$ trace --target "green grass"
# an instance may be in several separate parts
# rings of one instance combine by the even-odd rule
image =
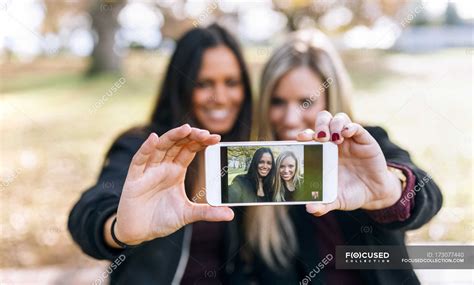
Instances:
[[[43,72],[27,73],[5,79],[1,81],[0,122],[0,176],[5,186],[0,190],[1,208],[0,267],[20,266],[25,267],[47,264],[82,264],[93,262],[83,254],[71,240],[66,225],[69,211],[82,192],[94,183],[101,168],[106,151],[118,134],[132,126],[146,122],[156,100],[156,91],[166,58],[134,55],[126,67],[126,83],[93,114],[88,109],[107,92],[118,77],[105,76],[89,79],[83,77],[80,72]],[[356,120],[365,124],[380,125],[387,129],[393,141],[408,150],[416,163],[429,172],[444,192],[444,208],[431,222],[419,229],[408,233],[408,242],[434,241],[472,242],[473,217],[472,180],[472,79],[472,58],[462,50],[451,50],[427,54],[410,55],[393,53],[368,56],[360,58],[356,55],[346,56],[346,63],[354,80],[353,106]],[[266,55],[253,51],[247,51],[253,78],[257,79]],[[5,182],[8,175],[12,176],[12,181]],[[238,172],[228,175],[232,180]]]

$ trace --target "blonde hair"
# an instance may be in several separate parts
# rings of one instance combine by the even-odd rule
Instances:
[[[351,90],[350,79],[340,57],[328,38],[322,32],[313,29],[300,31],[290,34],[284,44],[275,50],[266,65],[261,78],[259,103],[257,107],[258,113],[256,117],[258,125],[254,127],[253,139],[262,140],[274,140],[275,136],[268,119],[270,101],[275,88],[282,77],[295,68],[303,66],[312,69],[325,82],[330,80],[331,84],[326,89],[324,93],[326,100],[326,109],[332,113],[343,112],[352,117],[349,97]],[[245,217],[246,237],[252,249],[258,252],[269,266],[275,269],[286,266],[291,262],[298,246],[294,226],[288,213],[288,206],[260,206],[249,208]]]
[[[274,197],[274,201],[281,202],[285,201],[284,197],[285,193],[284,186],[283,187],[284,182],[279,173],[279,170],[284,159],[290,157],[295,160],[295,172],[293,177],[292,182],[295,187],[295,191],[301,184],[302,178],[300,172],[300,168],[299,161],[294,153],[290,151],[286,151],[281,153],[278,157],[276,161],[276,174],[275,183],[274,190],[275,188]]]

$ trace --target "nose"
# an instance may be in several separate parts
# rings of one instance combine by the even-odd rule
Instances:
[[[283,125],[288,128],[291,127],[293,128],[299,126],[299,125],[301,121],[301,111],[297,105],[295,104],[289,104],[286,110],[286,112],[284,118]]]
[[[226,88],[224,84],[218,83],[220,84],[216,84],[213,91],[212,98],[211,98],[213,102],[219,105],[222,105],[226,103],[227,95]]]

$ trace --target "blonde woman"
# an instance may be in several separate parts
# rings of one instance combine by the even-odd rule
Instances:
[[[326,284],[419,284],[413,270],[335,270],[335,247],[342,245],[365,245],[369,248],[374,245],[395,245],[401,253],[406,253],[404,238],[405,231],[418,228],[428,222],[440,209],[443,196],[431,177],[413,163],[408,152],[391,142],[385,130],[380,127],[362,126],[352,120],[350,97],[351,92],[349,78],[337,53],[326,36],[319,31],[312,30],[293,33],[285,43],[274,51],[263,71],[258,109],[258,138],[266,140],[289,140],[331,142],[339,147],[338,188],[338,197],[335,202],[327,204],[309,204],[305,206],[251,208],[247,211],[248,239],[252,248],[261,253],[266,262],[291,265],[308,274],[302,281]],[[317,263],[323,259],[329,260],[321,271]],[[423,184],[423,191],[413,191],[416,184]],[[291,272],[282,271],[280,276],[289,276]]]
[[[302,178],[300,172],[300,167],[299,162],[296,156],[293,152],[289,151],[283,151],[278,157],[276,163],[276,170],[278,174],[275,183],[275,188],[274,201],[280,202],[287,201],[294,201],[296,191],[301,187],[302,183]]]

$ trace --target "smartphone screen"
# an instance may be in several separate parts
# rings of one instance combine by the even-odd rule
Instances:
[[[323,145],[281,145],[276,145],[254,146],[256,145],[224,146],[220,147],[221,183],[221,198],[223,204],[228,203],[303,202],[323,201]]]

